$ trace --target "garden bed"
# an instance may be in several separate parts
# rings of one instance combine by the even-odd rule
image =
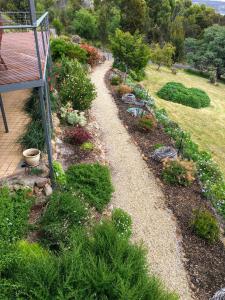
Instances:
[[[185,256],[184,263],[190,277],[193,290],[198,299],[209,299],[219,289],[223,287],[225,275],[224,263],[225,259],[225,249],[223,243],[220,241],[214,244],[210,244],[195,235],[190,225],[193,210],[201,208],[213,211],[209,202],[202,196],[201,189],[197,182],[188,187],[173,186],[165,184],[161,179],[162,168],[162,164],[153,160],[150,156],[153,151],[156,144],[162,144],[168,146],[174,146],[174,142],[168,135],[164,133],[163,128],[159,125],[149,133],[140,131],[137,126],[136,119],[127,112],[129,106],[123,102],[118,98],[114,88],[110,85],[109,81],[110,71],[106,76],[106,83],[112,94],[119,110],[119,116],[133,139],[134,143],[138,145],[148,166],[152,170],[163,190],[167,200],[167,207],[172,210],[177,220],[182,236],[183,247]]]

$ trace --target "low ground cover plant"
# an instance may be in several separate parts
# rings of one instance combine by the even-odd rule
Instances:
[[[60,115],[62,119],[70,125],[74,125],[85,126],[87,123],[86,117],[84,112],[79,112],[78,110],[74,110],[71,102],[68,102],[66,105],[61,107],[60,111]]]
[[[83,63],[87,63],[88,57],[88,56],[87,52],[78,45],[75,44],[62,38],[56,38],[51,40],[51,48],[52,56],[53,60],[58,61],[56,60],[61,60],[63,56],[64,56],[70,59],[76,59],[80,62]]]
[[[68,169],[66,173],[67,179],[67,186],[81,193],[89,204],[95,207],[98,211],[102,211],[104,207],[108,204],[111,198],[113,192],[113,188],[111,180],[109,168],[100,164],[96,163],[97,164],[81,164],[72,166]]]
[[[177,159],[178,160],[173,160],[167,159],[169,160],[164,160],[163,164],[163,168],[162,177],[165,182],[169,184],[172,184],[176,185],[176,184],[184,186],[189,186],[195,179],[195,172],[196,174],[195,166],[193,162]]]
[[[121,209],[119,208],[118,208],[114,210],[112,214],[112,221],[116,229],[121,236],[125,238],[130,238],[132,233],[132,220],[130,215]]]
[[[9,187],[0,188],[0,242],[5,242],[12,243],[25,236],[27,232],[28,228],[28,222],[30,209],[33,203],[33,198],[31,195],[31,191],[26,189],[22,189],[15,192],[10,191]]]
[[[157,95],[161,98],[169,101],[178,103],[198,109],[201,108],[208,107],[210,104],[210,99],[208,95],[203,91],[199,89],[195,88],[186,88],[183,84],[174,82],[169,82],[158,91]]]
[[[64,186],[66,183],[66,176],[62,166],[58,161],[54,161],[53,163],[54,179],[56,184],[60,186]]]
[[[79,127],[76,127],[66,130],[65,135],[66,139],[72,144],[78,145],[82,145],[82,144],[91,140],[92,139],[92,135],[84,128]]]
[[[81,150],[88,152],[92,151],[92,149],[93,151],[95,147],[93,143],[89,142],[85,142],[81,145],[80,149],[81,147]]]
[[[193,215],[193,219],[191,225],[195,233],[200,237],[211,243],[215,242],[219,240],[220,229],[217,221],[215,217],[209,212],[205,210],[197,210],[199,211],[195,211]]]
[[[47,208],[40,222],[43,234],[42,241],[44,244],[49,246],[50,248],[55,247],[56,249],[66,243],[67,243],[70,236],[73,230],[83,225],[87,221],[88,215],[88,209],[80,197],[74,192],[59,191],[55,191],[51,197],[48,204]]]

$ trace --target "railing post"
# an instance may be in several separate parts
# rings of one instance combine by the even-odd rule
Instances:
[[[35,4],[34,0],[29,0],[30,7],[31,21],[32,25],[34,26],[36,23],[36,13]]]

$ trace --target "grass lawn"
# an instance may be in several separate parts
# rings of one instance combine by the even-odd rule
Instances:
[[[215,161],[221,166],[221,170],[225,173],[225,84],[220,83],[219,86],[215,86],[209,83],[207,79],[202,78],[195,75],[188,74],[180,70],[177,75],[173,75],[170,69],[163,68],[159,71],[157,71],[155,66],[149,66],[146,71],[147,76],[144,82],[145,87],[149,89],[150,94],[154,95],[158,106],[166,109],[171,119],[180,124],[181,127],[192,134],[193,139],[202,149],[210,151],[213,155]],[[183,83],[187,87],[191,88],[192,87],[199,88],[205,91],[211,99],[211,106],[207,108],[197,109],[163,100],[156,96],[157,92],[165,83],[172,81]]]

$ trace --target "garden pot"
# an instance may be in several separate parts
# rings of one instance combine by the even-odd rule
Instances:
[[[35,149],[31,148],[33,149],[28,149],[24,151],[23,152],[23,156],[27,165],[34,167],[38,166],[40,162],[40,157],[41,153],[40,150],[36,149]]]

